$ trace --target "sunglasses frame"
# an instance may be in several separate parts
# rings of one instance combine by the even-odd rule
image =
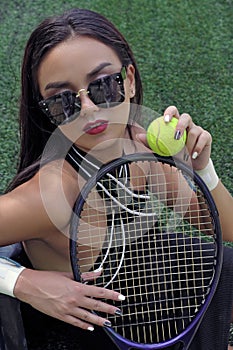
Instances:
[[[110,108],[120,104],[125,100],[124,80],[126,79],[126,66],[122,66],[120,73],[115,73],[105,76],[102,78],[95,80],[88,85],[87,89],[81,89],[77,92],[73,92],[69,90],[56,94],[46,99],[38,101],[38,104],[41,111],[49,118],[50,122],[58,126],[64,124],[62,123],[67,123],[77,118],[81,110],[80,92],[86,93],[94,104],[96,104],[94,97],[91,93],[91,85],[100,86],[107,79],[109,79],[109,77],[117,82],[120,88],[120,92],[121,97],[119,101],[110,101],[110,103],[106,101],[106,95],[105,97],[105,101],[97,105],[101,108]],[[63,113],[55,115],[51,114],[49,107],[49,104],[56,101],[56,99],[61,98],[67,94],[67,99],[71,97],[74,99],[73,104],[73,113],[67,116],[66,115],[64,109],[63,105]],[[63,115],[64,119],[61,121],[56,120]],[[75,118],[71,117],[75,114]],[[79,109],[76,112],[75,109]],[[90,91],[88,90],[90,86]]]

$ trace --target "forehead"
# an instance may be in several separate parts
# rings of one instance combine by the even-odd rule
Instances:
[[[115,67],[121,65],[120,60],[116,53],[112,48],[97,40],[86,36],[78,36],[80,37],[75,37],[59,44],[50,51],[44,58],[39,66],[38,73],[38,82],[40,87],[44,84],[44,80],[59,81],[70,79],[75,76],[82,80],[88,73],[92,71],[103,62],[108,62]]]

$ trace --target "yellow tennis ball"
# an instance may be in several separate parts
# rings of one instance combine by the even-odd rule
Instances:
[[[173,117],[171,121],[166,124],[163,116],[152,121],[147,130],[147,140],[150,147],[154,152],[160,155],[165,156],[171,156],[175,155],[181,151],[185,145],[187,134],[186,136],[186,130],[179,140],[174,139],[176,126],[178,122],[178,119]]]

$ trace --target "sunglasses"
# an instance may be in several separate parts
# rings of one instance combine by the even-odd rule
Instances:
[[[126,67],[123,66],[120,73],[112,74],[96,80],[90,83],[87,89],[80,89],[77,93],[70,91],[65,91],[55,95],[43,100],[39,101],[39,108],[43,111],[53,124],[58,125],[65,124],[77,118],[81,110],[81,104],[80,95],[82,92],[88,94],[88,96],[94,104],[99,106],[101,108],[110,108],[116,106],[120,104],[125,100],[124,81],[126,78]]]

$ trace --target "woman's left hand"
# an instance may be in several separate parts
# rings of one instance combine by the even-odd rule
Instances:
[[[185,128],[187,132],[186,151],[189,155],[192,163],[193,168],[196,170],[200,170],[206,167],[210,158],[212,138],[209,132],[198,126],[193,122],[191,116],[186,113],[180,115],[178,109],[174,106],[170,106],[165,110],[164,115],[167,122],[168,119],[168,123],[173,117],[177,117],[178,121],[176,128],[176,132],[182,136]]]
[[[198,170],[204,169],[208,163],[210,156],[211,152],[211,148],[212,138],[209,132],[198,126],[193,122],[191,116],[186,113],[180,115],[178,109],[174,106],[169,106],[164,112],[164,117],[167,124],[174,117],[178,119],[178,123],[174,132],[174,138],[177,132],[180,138],[183,134],[185,129],[187,133],[187,137],[186,146],[178,155],[178,157],[182,157],[182,161],[191,161],[193,169]],[[136,136],[137,140],[143,143],[146,147],[150,147],[147,142],[145,131],[144,133],[138,133]]]

